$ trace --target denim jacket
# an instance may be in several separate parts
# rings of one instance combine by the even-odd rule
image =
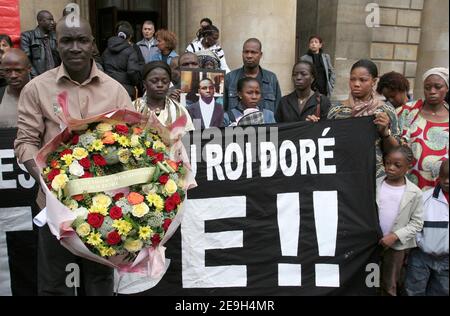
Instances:
[[[24,32],[21,36],[21,48],[29,58],[32,65],[32,69],[31,76],[33,78],[51,69],[46,69],[45,49],[43,42],[44,35],[38,27],[33,30]],[[50,41],[50,45],[53,57],[55,64],[55,68],[61,64],[61,60],[59,54],[57,50],[56,33],[52,31],[49,35]]]
[[[278,80],[275,74],[269,71],[265,70],[260,67],[260,69],[262,76],[262,85],[261,89],[262,95],[262,100],[260,106],[261,108],[269,110],[275,113],[278,105],[281,99],[281,92]],[[240,79],[245,77],[244,72],[244,68],[240,68],[231,72],[226,75],[225,80],[224,107],[226,111],[230,110],[237,107],[239,103],[238,96],[237,88],[237,84]]]

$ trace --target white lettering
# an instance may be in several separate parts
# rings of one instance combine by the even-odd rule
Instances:
[[[301,165],[300,167],[301,171],[301,175],[305,175],[308,174],[308,167],[309,165],[310,173],[314,175],[318,173],[316,165],[314,161],[314,157],[316,156],[316,146],[313,140],[300,140],[300,153]]]
[[[247,287],[247,265],[224,266],[206,267],[205,256],[205,250],[216,249],[243,248],[243,231],[234,231],[214,233],[205,233],[205,221],[229,218],[237,218],[246,217],[246,197],[228,197],[226,198],[203,199],[189,200],[186,201],[186,211],[181,224],[182,244],[182,278],[183,288],[212,288]]]
[[[277,169],[277,152],[274,144],[270,142],[262,142],[260,145],[261,170],[261,177],[264,178],[275,176],[274,175]]]
[[[218,180],[222,181],[226,180],[224,174],[221,164],[223,159],[223,155],[222,146],[213,144],[209,144],[205,146],[206,153],[207,173],[207,177],[208,181],[214,181],[214,169],[216,173]]]
[[[17,181],[15,180],[4,180],[3,175],[3,173],[12,172],[13,172],[14,168],[13,169],[13,164],[4,164],[2,163],[2,159],[11,159],[15,158],[14,151],[12,150],[6,149],[8,150],[0,150],[0,190],[5,189],[17,189]]]
[[[244,155],[240,146],[236,143],[232,143],[227,146],[225,153],[225,171],[228,179],[232,181],[238,180],[242,175],[244,166]],[[233,170],[231,164],[233,160],[233,154],[237,155],[236,156],[236,161],[237,165],[236,170]]]

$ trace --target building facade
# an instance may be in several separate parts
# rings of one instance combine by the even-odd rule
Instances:
[[[113,34],[114,24],[119,20],[127,20],[135,24],[136,30],[136,40],[140,38],[139,29],[145,19],[153,19],[157,26],[167,28],[177,33],[179,37],[178,51],[182,52],[194,37],[199,27],[199,21],[204,17],[210,17],[221,31],[220,42],[225,52],[230,68],[235,69],[242,65],[241,51],[243,42],[250,37],[259,38],[263,44],[263,55],[262,66],[277,74],[284,94],[289,93],[292,88],[291,77],[292,66],[300,56],[306,52],[308,38],[313,34],[321,35],[325,43],[325,51],[331,55],[336,69],[337,83],[334,99],[345,99],[348,94],[348,78],[351,65],[361,58],[370,58],[378,64],[381,74],[394,70],[403,74],[411,81],[414,98],[422,97],[421,76],[428,69],[436,66],[449,67],[449,46],[448,42],[449,30],[449,0],[243,0],[35,0],[20,0],[22,30],[34,28],[36,13],[43,8],[51,11],[57,20],[62,14],[63,9],[70,1],[79,4],[81,15],[91,22],[99,47]]]

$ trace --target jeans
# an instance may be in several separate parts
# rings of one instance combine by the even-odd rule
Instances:
[[[418,248],[411,251],[408,261],[406,279],[405,285],[408,296],[449,296],[449,258],[448,254],[442,257],[435,257],[428,254]]]

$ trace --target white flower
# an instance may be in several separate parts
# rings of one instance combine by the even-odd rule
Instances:
[[[81,219],[86,220],[88,216],[89,212],[85,207],[81,207],[76,209],[75,208],[74,212],[78,219],[79,218],[83,218]]]
[[[131,138],[131,145],[132,147],[136,147],[140,146],[140,136],[138,135],[133,135]]]
[[[84,168],[80,165],[78,161],[75,161],[70,165],[69,170],[70,174],[75,175],[73,176],[79,177],[83,176],[85,172],[84,173]]]

